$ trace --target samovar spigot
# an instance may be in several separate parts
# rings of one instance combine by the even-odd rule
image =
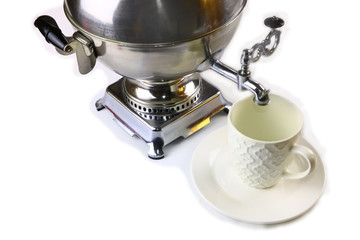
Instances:
[[[273,16],[264,20],[264,24],[272,29],[267,36],[262,42],[255,44],[252,48],[243,50],[241,58],[241,69],[237,71],[226,65],[219,60],[212,60],[210,68],[221,75],[237,83],[240,91],[245,89],[251,91],[254,95],[254,102],[258,105],[267,105],[270,101],[269,94],[270,90],[266,88],[258,82],[252,79],[251,75],[251,71],[249,69],[250,64],[256,62],[263,56],[267,57],[273,54],[277,47],[280,41],[281,31],[277,29],[284,25],[284,20],[275,16]],[[272,44],[271,48],[268,47]]]

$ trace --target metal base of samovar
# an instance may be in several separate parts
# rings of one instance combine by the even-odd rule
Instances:
[[[127,132],[132,136],[136,136],[144,140],[149,146],[148,156],[153,159],[160,159],[164,157],[163,147],[181,137],[186,138],[209,123],[212,116],[224,109],[226,102],[222,97],[218,89],[207,82],[202,80],[198,73],[194,73],[180,79],[174,80],[171,85],[168,82],[164,84],[148,85],[146,81],[140,84],[138,80],[134,81],[124,77],[107,88],[105,96],[96,102],[96,106],[97,110],[108,109],[114,116],[114,120]]]

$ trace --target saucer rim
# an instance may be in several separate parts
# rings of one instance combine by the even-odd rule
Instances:
[[[313,208],[317,203],[323,194],[325,190],[326,182],[327,177],[324,164],[321,157],[313,146],[305,139],[301,135],[297,142],[303,142],[310,147],[311,150],[313,151],[317,158],[317,165],[314,174],[317,172],[322,174],[322,179],[318,178],[321,183],[321,187],[318,188],[317,195],[312,203],[307,205],[304,210],[299,212],[295,214],[291,214],[287,217],[271,220],[252,220],[247,218],[232,214],[229,212],[222,209],[221,206],[218,206],[205,196],[197,182],[194,169],[195,161],[210,161],[210,156],[209,158],[210,151],[207,151],[206,160],[203,158],[196,158],[200,151],[205,147],[205,143],[211,140],[215,140],[219,145],[217,149],[220,151],[226,148],[226,141],[219,141],[221,138],[226,140],[227,132],[227,125],[215,130],[209,134],[206,138],[201,141],[195,149],[192,156],[191,163],[191,173],[192,181],[195,187],[201,198],[205,200],[207,204],[219,212],[223,215],[235,220],[238,221],[255,224],[276,224],[290,221],[299,217],[305,214]],[[216,182],[215,176],[211,173],[213,179],[212,180],[216,183],[217,189],[223,190],[221,186]],[[208,166],[207,171],[213,171],[213,170],[209,162]],[[219,191],[224,195],[228,197],[232,197],[224,192],[225,191]],[[204,156],[204,152],[200,155]],[[289,181],[288,179],[283,181]],[[219,135],[222,137],[217,137]]]

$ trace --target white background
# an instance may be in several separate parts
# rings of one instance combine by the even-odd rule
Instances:
[[[359,105],[360,97],[359,68],[359,9],[357,1],[347,0],[342,1],[310,0],[297,1],[271,0],[264,1],[254,0],[249,1],[235,37],[227,49],[222,60],[235,68],[239,67],[241,49],[250,47],[264,38],[269,30],[263,26],[263,19],[269,16],[277,15],[285,19],[282,41],[277,52],[269,58],[264,58],[252,66],[254,78],[270,88],[295,102],[304,112],[306,118],[304,135],[320,153],[326,167],[327,183],[324,193],[318,204],[303,216],[287,223],[269,226],[255,225],[234,221],[218,213],[206,204],[196,191],[190,175],[191,156],[198,143],[214,130],[225,125],[226,117],[222,114],[213,118],[211,124],[189,138],[165,148],[167,156],[163,161],[152,161],[146,157],[147,145],[135,138],[131,138],[113,122],[112,117],[108,111],[97,112],[94,107],[95,101],[103,96],[106,86],[118,79],[117,75],[99,63],[90,74],[83,76],[78,73],[74,56],[66,57],[58,55],[33,26],[33,22],[38,15],[49,14],[55,17],[66,35],[72,35],[72,29],[63,14],[61,0],[35,0],[31,1],[9,1],[1,9],[1,58],[0,101],[1,105],[0,132],[0,239],[234,239],[293,239],[338,237],[355,239],[359,237],[359,224],[360,206],[359,187],[360,159],[358,154],[359,142]]]

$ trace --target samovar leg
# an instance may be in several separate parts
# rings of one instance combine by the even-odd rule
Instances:
[[[159,137],[160,138],[156,138],[151,142],[147,143],[149,147],[148,157],[152,159],[156,160],[164,158],[164,153],[163,151],[164,143],[163,139]]]

